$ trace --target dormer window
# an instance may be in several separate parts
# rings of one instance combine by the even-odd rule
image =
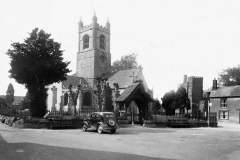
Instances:
[[[83,38],[83,49],[89,48],[89,36],[88,35],[84,35]]]
[[[106,36],[102,35],[100,37],[100,49],[105,49],[105,37]]]

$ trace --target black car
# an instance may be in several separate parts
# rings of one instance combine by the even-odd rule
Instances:
[[[116,131],[118,127],[116,119],[115,114],[111,112],[94,112],[93,114],[92,112],[88,118],[84,120],[83,127],[83,131],[92,130],[92,131],[96,131],[100,134],[104,132],[116,133]]]

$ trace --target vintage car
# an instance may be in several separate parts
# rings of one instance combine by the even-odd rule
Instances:
[[[115,114],[111,112],[92,112],[88,118],[84,120],[83,125],[83,126],[82,130],[85,131],[91,130],[92,131],[96,131],[100,134],[104,132],[116,133],[118,126],[116,119]]]

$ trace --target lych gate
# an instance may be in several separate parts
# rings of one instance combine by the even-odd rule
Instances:
[[[119,116],[125,117],[126,119],[133,123],[143,123],[143,120],[149,119],[148,114],[150,111],[149,107],[151,102],[153,101],[152,97],[150,96],[148,92],[146,92],[144,88],[142,83],[135,83],[124,90],[124,92],[117,98],[116,102],[118,103],[120,112],[121,113],[123,114]]]

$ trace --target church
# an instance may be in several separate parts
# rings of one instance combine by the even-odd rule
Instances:
[[[52,84],[48,86],[48,91],[47,104],[48,110],[52,110],[66,112],[74,114],[81,114],[99,111],[105,111],[118,112],[120,116],[131,121],[140,121],[146,118],[147,114],[151,111],[151,106],[153,99],[152,92],[148,87],[141,68],[133,68],[125,70],[121,70],[115,73],[111,73],[111,63],[110,40],[110,24],[108,20],[104,26],[98,24],[96,14],[92,18],[92,23],[89,25],[84,25],[81,19],[78,25],[78,49],[76,58],[77,62],[76,69],[76,73],[72,75],[68,75],[66,80],[62,82]]]

